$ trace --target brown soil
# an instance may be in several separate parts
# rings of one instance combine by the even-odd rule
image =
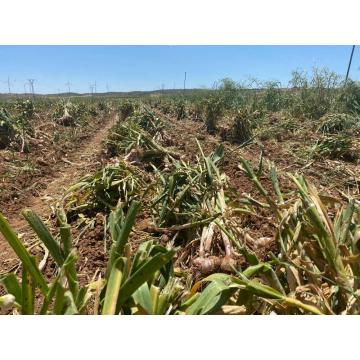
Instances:
[[[309,129],[303,133],[302,137],[291,134],[286,141],[278,141],[271,138],[262,142],[255,142],[243,148],[229,142],[223,141],[220,136],[208,134],[204,124],[190,119],[178,120],[173,116],[165,115],[156,110],[157,115],[170,125],[167,131],[175,141],[176,146],[185,156],[189,160],[194,160],[199,151],[196,142],[196,138],[206,154],[212,153],[221,142],[225,147],[225,154],[220,168],[228,177],[229,185],[228,194],[231,199],[238,200],[248,195],[265,202],[266,201],[239,167],[241,157],[246,160],[256,169],[258,165],[261,152],[263,148],[263,174],[260,178],[261,183],[271,196],[276,197],[270,180],[267,173],[267,161],[273,161],[277,169],[281,189],[285,196],[296,189],[286,173],[296,173],[303,174],[309,182],[313,183],[321,193],[338,197],[342,196],[344,189],[354,195],[359,195],[358,189],[353,185],[351,189],[347,182],[352,178],[355,185],[360,176],[360,165],[331,160],[319,160],[315,161],[299,158],[292,149],[302,150],[306,146],[316,141],[316,135]],[[262,208],[257,217],[248,216],[242,226],[252,238],[257,239],[265,237],[273,239],[267,246],[256,251],[259,258],[265,259],[270,251],[276,252],[275,242],[276,220],[272,212]]]
[[[102,142],[106,136],[108,129],[114,124],[115,118],[113,115],[104,118],[99,122],[93,122],[92,129],[88,129],[89,135],[77,139],[77,143],[72,144],[71,150],[64,153],[61,160],[51,165],[46,166],[42,174],[43,178],[34,180],[41,184],[41,188],[35,194],[26,193],[15,202],[9,201],[2,205],[1,211],[7,218],[10,224],[24,241],[28,242],[30,232],[29,227],[19,212],[24,208],[30,208],[34,211],[44,220],[48,219],[52,212],[51,205],[56,198],[61,196],[64,189],[82,176],[95,170],[101,167],[104,160]],[[15,254],[0,233],[0,272],[7,272],[17,266],[17,260]]]
[[[178,120],[174,117],[167,116],[156,110],[157,115],[170,125],[166,130],[175,141],[176,146],[188,160],[194,161],[197,154],[199,154],[199,149],[195,139],[198,140],[205,154],[210,154],[218,147],[220,143],[224,143],[225,153],[220,168],[227,176],[229,185],[227,192],[230,198],[237,201],[249,194],[258,199],[262,198],[261,194],[256,190],[251,182],[239,167],[239,159],[241,155],[256,168],[261,149],[256,145],[246,151],[242,149],[240,150],[234,145],[228,142],[223,142],[219,137],[208,134],[203,123],[198,122],[188,119],[182,120]],[[267,249],[263,248],[255,251],[260,259],[266,259],[268,250],[274,251],[275,236],[275,232],[273,213],[262,210],[258,217],[249,216],[244,226],[249,234],[255,239],[263,237],[271,237],[274,241],[268,243]],[[264,176],[260,179],[266,190],[272,193],[272,186],[270,180]],[[289,187],[288,179],[285,184],[285,188]]]
[[[23,197],[19,203],[4,209],[12,226],[20,233],[25,233],[28,240],[29,230],[19,214],[20,210],[25,207],[31,208],[35,211],[44,219],[50,219],[49,223],[52,229],[55,221],[50,218],[51,210],[50,205],[56,197],[61,196],[64,187],[68,186],[86,173],[91,172],[101,167],[107,160],[103,153],[101,142],[114,121],[108,119],[105,126],[101,125],[94,135],[82,140],[66,157],[68,162],[59,162],[53,165],[49,174],[42,181],[42,187],[36,195]],[[228,176],[229,182],[228,194],[231,199],[237,200],[247,195],[261,200],[261,196],[249,180],[239,168],[239,160],[240,156],[248,160],[255,169],[258,164],[261,148],[260,143],[254,143],[240,150],[236,145],[222,141],[220,137],[208,134],[203,123],[188,119],[178,120],[174,117],[165,115],[156,110],[157,115],[169,125],[166,131],[175,149],[188,160],[193,161],[199,152],[196,139],[200,142],[205,154],[212,153],[221,141],[225,146],[225,155],[221,165],[221,170]],[[324,186],[328,190],[330,181],[342,187],[343,179],[341,171],[335,172],[335,165],[340,168],[343,164],[329,161],[316,162],[307,166],[306,162],[299,160],[287,147],[288,142],[279,142],[272,139],[263,142],[264,169],[266,160],[274,161],[278,170],[282,190],[286,193],[295,188],[285,173],[297,171],[304,174],[321,190]],[[108,237],[104,233],[103,214],[99,213],[92,227],[79,236],[80,230],[74,226],[74,238],[78,237],[77,247],[79,256],[78,266],[79,280],[83,283],[88,283],[97,271],[104,273],[107,259],[107,254],[110,244]],[[266,259],[269,251],[276,251],[274,237],[276,229],[274,225],[276,221],[271,213],[261,209],[256,216],[249,216],[244,219],[243,227],[252,238],[257,239],[264,237],[274,239],[266,246],[255,251],[261,259]],[[150,221],[150,217],[140,213],[135,228],[131,235],[131,246],[133,250],[147,237],[152,237],[151,232],[146,231]],[[0,238],[0,271],[8,271],[16,266],[17,262],[13,253]],[[273,195],[272,185],[265,173],[260,180],[267,191]],[[50,258],[44,271],[49,278],[56,268],[53,262]],[[196,257],[197,247],[189,249],[183,249],[183,253],[189,253],[189,258]],[[292,137],[293,144],[300,144],[305,140]],[[159,235],[158,240],[162,242],[163,236]],[[356,174],[357,168],[351,167]],[[338,194],[334,187],[333,194]],[[182,258],[182,251],[177,255]]]

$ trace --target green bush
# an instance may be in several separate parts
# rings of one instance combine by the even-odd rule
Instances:
[[[336,89],[340,84],[340,77],[327,69],[320,69],[314,68],[311,77],[308,77],[307,74],[296,71],[292,73],[292,78],[290,82],[291,87],[294,89],[292,99],[291,98],[290,110],[293,116],[298,117],[303,116],[312,119],[318,119],[321,117],[333,108],[336,102],[337,93]]]
[[[265,94],[263,99],[264,105],[265,108],[269,111],[274,111],[272,112],[279,111],[282,107],[282,102],[283,96],[281,92],[281,83],[277,81],[270,81],[266,83],[265,84]]]
[[[213,134],[216,132],[218,120],[222,114],[223,110],[223,105],[219,99],[214,97],[209,99],[208,99],[205,104],[205,120],[208,133]]]
[[[239,110],[238,110],[234,118],[233,117],[232,131],[233,141],[237,143],[242,144],[247,143],[250,139],[252,134],[251,127],[250,116],[249,112],[247,108],[243,108]]]
[[[355,82],[351,80],[348,80],[347,84],[342,90],[338,99],[337,109],[340,111],[353,114],[360,114],[360,86],[359,82]]]
[[[186,109],[185,102],[182,100],[178,101],[177,101],[175,105],[175,109],[177,120],[180,120],[185,118],[186,116]]]
[[[133,103],[129,101],[124,101],[119,107],[119,111],[121,120],[124,120],[133,114],[135,110]]]

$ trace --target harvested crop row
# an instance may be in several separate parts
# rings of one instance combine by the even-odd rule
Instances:
[[[263,185],[261,165],[255,172],[246,160],[241,159],[239,168],[261,196],[228,198],[226,177],[217,167],[223,158],[223,147],[206,156],[199,144],[197,161],[186,161],[176,148],[166,148],[166,142],[175,143],[167,131],[164,123],[145,108],[121,120],[110,132],[109,138],[121,159],[113,159],[112,164],[95,174],[85,178],[68,190],[65,199],[65,209],[78,216],[94,216],[93,211],[103,211],[107,219],[104,227],[111,239],[106,271],[86,284],[79,281],[77,273],[75,243],[72,239],[66,212],[59,206],[57,216],[60,232],[59,237],[53,238],[34,213],[24,212],[25,217],[51,254],[58,270],[50,284],[41,274],[4,219],[0,217],[0,229],[13,247],[23,264],[23,283],[28,277],[43,294],[40,310],[34,307],[35,294],[21,285],[11,273],[0,280],[9,293],[2,298],[2,305],[23,313],[88,313],[90,309],[94,313],[152,314],[271,313],[286,314],[299,313],[324,314],[341,313],[358,313],[357,253],[359,205],[351,197],[345,201],[319,195],[314,187],[298,176],[290,176],[296,191],[283,191],[274,166],[270,164],[268,173],[271,190]],[[249,215],[256,216],[264,209],[276,220],[276,241],[279,251],[269,252],[266,260],[257,257],[256,248],[266,246],[267,238],[252,238],[243,225]],[[129,154],[135,150],[139,153],[157,149],[156,156],[130,158]],[[131,245],[133,237],[130,232],[134,224],[134,233],[140,234],[140,244],[135,250]],[[137,213],[147,224],[140,229],[135,217]],[[32,295],[25,300],[20,288]],[[200,275],[195,274],[188,269],[199,269]]]

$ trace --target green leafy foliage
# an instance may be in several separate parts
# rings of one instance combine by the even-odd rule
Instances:
[[[331,136],[327,136],[318,141],[314,147],[312,153],[315,158],[321,158],[321,157],[333,159],[341,159],[347,161],[356,161],[358,157],[357,151],[352,149],[352,142],[350,138],[345,135],[335,135]]]
[[[71,216],[78,213],[93,213],[106,209],[114,209],[116,206],[127,207],[130,202],[139,197],[141,191],[145,185],[140,172],[137,168],[131,166],[122,161],[115,165],[109,165],[91,175],[87,175],[66,190],[64,197],[64,202],[66,210]]]

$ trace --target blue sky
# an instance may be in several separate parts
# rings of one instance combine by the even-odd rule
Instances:
[[[36,79],[34,86],[37,93],[67,92],[66,82],[71,82],[71,91],[88,92],[90,84],[97,83],[97,92],[114,91],[149,90],[174,87],[181,88],[183,84],[184,72],[187,72],[187,88],[207,86],[211,87],[215,81],[228,77],[240,82],[252,76],[262,81],[278,80],[287,85],[292,70],[299,69],[310,71],[313,66],[326,67],[340,74],[345,75],[352,46],[271,46],[266,46],[0,46],[0,92],[8,92],[6,80],[10,78],[12,92],[24,92],[24,85],[28,78]],[[354,55],[350,77],[360,81],[360,49],[356,47]]]

